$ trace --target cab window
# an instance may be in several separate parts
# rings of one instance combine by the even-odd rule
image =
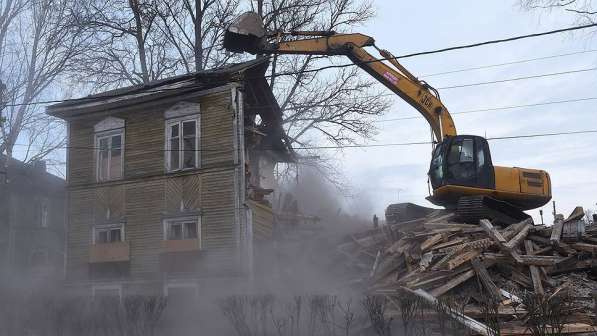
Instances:
[[[453,143],[450,149],[450,152],[448,156],[448,163],[451,164],[469,162],[474,162],[474,144],[473,139],[464,139]]]

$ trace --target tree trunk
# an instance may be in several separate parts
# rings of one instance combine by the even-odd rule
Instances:
[[[194,51],[195,59],[195,71],[203,70],[203,50],[202,45],[203,47],[202,39],[203,41],[202,30],[203,17],[202,4],[201,0],[195,0],[195,25],[194,23],[195,41]]]
[[[145,41],[143,31],[141,16],[141,9],[138,0],[129,0],[129,5],[133,13],[135,22],[135,31],[134,35],[137,43],[139,54],[139,58],[141,69],[141,74],[143,83],[148,83],[150,80],[147,64],[145,45]]]

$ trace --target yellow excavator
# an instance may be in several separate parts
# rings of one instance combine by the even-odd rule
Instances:
[[[454,122],[448,110],[439,99],[438,92],[426,82],[418,79],[402,65],[389,52],[376,47],[373,38],[359,33],[339,34],[332,31],[315,31],[267,32],[258,13],[248,12],[238,17],[228,28],[224,37],[224,47],[229,51],[264,55],[279,54],[324,55],[328,56],[343,55],[380,82],[420,112],[433,130],[434,144],[428,176],[433,192],[427,199],[433,204],[452,209],[465,221],[476,222],[482,218],[489,218],[505,224],[530,217],[522,211],[540,207],[551,200],[551,184],[549,174],[542,170],[511,167],[493,166],[488,141],[481,136],[457,134]],[[376,58],[367,51],[365,47],[372,47],[378,50],[383,59]]]

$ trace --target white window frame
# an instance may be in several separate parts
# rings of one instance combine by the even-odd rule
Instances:
[[[40,207],[39,212],[40,210],[40,225],[43,229],[48,227],[49,211],[49,200],[45,197],[40,200]]]
[[[164,285],[164,297],[168,297],[170,287],[171,288],[189,288],[194,289],[194,293],[196,299],[199,297],[199,287],[197,283],[195,282],[166,282]]]
[[[100,232],[105,231],[109,231],[117,228],[121,230],[121,233],[120,238],[121,238],[120,242],[122,242],[126,241],[125,231],[125,227],[124,223],[117,223],[119,224],[114,224],[98,225],[93,227],[92,232],[92,243],[93,245],[100,244],[105,244],[103,243],[97,243],[97,234]],[[112,243],[114,242],[110,242],[108,243]]]
[[[172,172],[197,169],[200,168],[201,161],[200,144],[201,130],[200,123],[200,115],[196,114],[176,118],[166,119],[165,124],[165,130],[164,134],[165,138],[165,168],[167,172]],[[195,166],[184,168],[184,145],[183,122],[194,121],[195,123]],[[170,127],[175,124],[179,124],[179,148],[178,152],[179,158],[179,167],[175,168],[171,167],[170,156],[172,153],[170,141]]]
[[[96,182],[105,182],[119,180],[124,178],[124,167],[125,145],[125,131],[123,127],[119,129],[111,130],[107,131],[99,132],[95,134],[95,160]],[[109,176],[104,180],[100,179],[100,140],[106,138],[110,138],[108,148],[110,149],[108,157],[108,175],[111,175],[111,166],[110,162],[112,157],[111,153],[112,141],[112,137],[116,136],[120,135],[121,139],[121,153],[120,178],[113,178]]]
[[[179,217],[164,219],[163,222],[163,240],[169,240],[176,241],[173,239],[168,239],[168,234],[170,225],[174,223],[180,223],[184,224],[186,222],[196,222],[197,233],[196,238],[190,238],[193,239],[197,239],[199,242],[199,248],[201,248],[201,216],[186,216],[184,217]],[[183,224],[183,231],[181,240],[188,240],[184,238],[185,227]]]
[[[96,291],[101,290],[117,290],[118,292],[119,301],[122,301],[122,284],[116,284],[114,285],[92,285],[92,298],[96,298]]]

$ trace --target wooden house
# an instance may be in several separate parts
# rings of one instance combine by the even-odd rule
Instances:
[[[46,171],[46,165],[44,161],[37,161],[27,164],[15,159],[9,159],[0,155],[2,166],[0,170],[0,285],[16,285],[22,288],[30,287],[41,284],[57,283],[63,279],[64,271],[65,212],[66,185],[64,180]]]
[[[69,137],[67,178],[68,196],[67,283],[93,294],[125,295],[143,292],[168,293],[182,288],[196,292],[202,281],[250,274],[253,256],[253,243],[257,236],[267,237],[271,230],[273,215],[268,199],[275,163],[291,161],[293,156],[282,127],[280,110],[264,75],[268,65],[267,60],[260,59],[166,79],[144,85],[129,87],[50,106],[47,113],[67,121]]]

